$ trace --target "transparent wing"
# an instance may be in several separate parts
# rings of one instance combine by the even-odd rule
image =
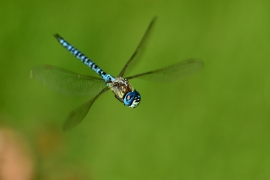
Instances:
[[[167,67],[148,72],[142,73],[128,77],[125,79],[130,79],[137,78],[144,79],[152,81],[161,82],[169,82],[176,81],[184,77],[195,73],[202,69],[204,65],[202,60],[197,59],[188,59],[175,64],[171,65]]]
[[[76,126],[80,123],[82,122],[82,121],[85,117],[89,111],[91,107],[95,101],[102,93],[106,92],[106,91],[110,88],[106,87],[98,94],[95,97],[89,101],[83,104],[71,112],[68,117],[64,123],[62,128],[64,131],[68,131],[75,127]]]
[[[34,67],[31,71],[31,78],[33,78],[42,83],[46,86],[56,91],[61,92],[65,94],[72,95],[88,95],[92,94],[97,93],[103,89],[106,85],[103,79],[95,77],[83,75],[78,74],[58,67],[50,65],[41,65]]]
[[[134,59],[138,54],[144,46],[145,45],[150,33],[155,22],[157,18],[155,15],[151,21],[145,33],[140,42],[135,51],[125,65],[118,76],[119,77],[123,77],[126,70],[129,65]]]

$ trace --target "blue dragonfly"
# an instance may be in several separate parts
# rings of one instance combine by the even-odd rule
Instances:
[[[136,78],[159,82],[171,82],[176,81],[187,75],[195,73],[203,68],[203,63],[201,60],[193,58],[182,61],[164,68],[146,72],[123,78],[126,70],[137,55],[141,52],[152,29],[156,21],[156,17],[154,17],[150,23],[145,33],[135,51],[126,63],[117,77],[115,77],[105,72],[91,60],[80,51],[73,46],[58,34],[55,34],[55,37],[59,43],[73,55],[98,74],[101,78],[85,75],[83,75],[50,65],[42,65],[34,67],[31,71],[31,77],[41,82],[48,87],[66,94],[77,95],[87,95],[96,94],[95,97],[80,106],[71,112],[62,127],[64,131],[68,131],[78,125],[86,116],[96,99],[102,94],[110,89],[114,94],[116,98],[126,106],[133,108],[137,107],[141,101],[141,95],[133,87],[129,82],[129,80]]]

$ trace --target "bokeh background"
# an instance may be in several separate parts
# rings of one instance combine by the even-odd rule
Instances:
[[[226,1],[202,0],[161,1],[145,0],[129,1],[125,0],[99,1],[95,0],[37,1],[0,1],[0,8],[0,68],[0,157],[7,160],[1,161],[0,176],[4,180],[15,175],[20,175],[18,179],[69,179],[117,180],[158,179],[178,180],[255,179],[270,179],[270,92],[270,1],[266,0],[251,1],[241,0]],[[135,79],[130,82],[142,94],[142,103],[135,109],[124,107],[110,92],[104,93],[95,103],[84,121],[77,127],[66,134],[60,129],[69,112],[91,98],[66,96],[50,90],[30,78],[30,68],[40,64],[50,64],[83,74],[94,75],[96,74],[64,50],[53,37],[53,33],[58,33],[86,54],[108,73],[117,75],[136,47],[154,14],[159,16],[146,48],[138,63],[127,75],[138,73],[163,67],[191,57],[201,58],[205,64],[204,69],[195,75],[176,83],[169,84],[149,82]],[[28,170],[19,172],[20,166]],[[18,150],[14,154],[8,148]]]

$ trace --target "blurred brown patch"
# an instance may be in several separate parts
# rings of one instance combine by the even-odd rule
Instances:
[[[0,179],[3,180],[28,180],[32,179],[34,172],[34,165],[33,158],[31,155],[28,145],[22,135],[9,128],[5,127],[7,128],[0,128]]]
[[[36,137],[37,139],[38,152],[41,157],[45,157],[59,153],[59,154],[63,154],[64,150],[64,144],[63,135],[62,131],[58,131],[60,130],[56,128],[52,126],[53,127],[48,127],[40,129],[39,130]]]

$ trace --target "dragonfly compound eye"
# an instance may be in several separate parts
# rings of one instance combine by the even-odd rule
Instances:
[[[124,98],[124,103],[125,105],[130,107],[133,108],[137,107],[140,102],[141,98],[140,94],[135,90],[133,91],[131,91],[126,94]]]

